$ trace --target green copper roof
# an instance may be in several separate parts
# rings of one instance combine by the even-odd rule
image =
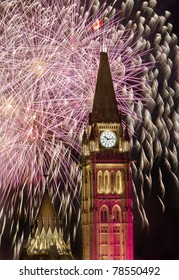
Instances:
[[[97,81],[94,99],[92,113],[90,114],[90,118],[89,120],[90,124],[97,123],[103,123],[101,122],[108,123],[112,122],[114,123],[118,123],[121,121],[120,114],[118,110],[112,79],[110,69],[107,53],[101,51],[100,56],[100,61],[97,79]]]

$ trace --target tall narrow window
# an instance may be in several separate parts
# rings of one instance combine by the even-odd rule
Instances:
[[[108,221],[108,210],[107,206],[102,206],[100,212],[100,217],[101,223],[107,223]]]
[[[121,194],[123,190],[124,186],[123,185],[123,174],[121,170],[119,170],[116,175],[116,192],[119,194]]]
[[[112,171],[110,175],[110,184],[111,188],[110,192],[113,193],[115,193],[116,182],[114,181],[116,181],[115,178],[115,173]]]
[[[104,193],[108,193],[109,191],[109,171],[105,171],[104,176]]]
[[[103,193],[104,192],[103,183],[103,173],[104,172],[100,171],[98,173],[98,193]]]

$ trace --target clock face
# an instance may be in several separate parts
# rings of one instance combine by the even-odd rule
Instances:
[[[103,147],[107,148],[111,148],[115,146],[116,144],[116,135],[113,131],[107,130],[105,131],[103,131],[100,136],[100,142]]]

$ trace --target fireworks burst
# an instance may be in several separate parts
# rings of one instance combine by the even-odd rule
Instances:
[[[116,95],[120,110],[127,115],[127,121],[130,127],[131,135],[135,135],[131,143],[138,162],[132,164],[133,179],[137,205],[143,221],[143,225],[148,223],[144,202],[144,187],[150,192],[153,184],[152,177],[152,170],[156,164],[160,181],[157,195],[160,204],[164,209],[163,200],[165,187],[163,181],[163,172],[159,165],[162,159],[177,186],[178,161],[175,154],[179,150],[177,136],[179,131],[176,99],[178,95],[177,54],[176,38],[172,33],[172,26],[166,23],[168,13],[160,17],[154,12],[156,1],[143,2],[138,0],[138,12],[133,0],[122,1],[118,14],[114,8],[115,0],[112,6],[101,5],[99,1],[83,1],[83,5],[76,0],[66,1],[50,0],[35,0],[31,1],[13,0],[0,3],[1,14],[0,23],[0,46],[1,50],[0,65],[0,160],[1,164],[0,177],[1,208],[0,217],[1,228],[0,233],[1,238],[9,230],[14,250],[14,257],[17,258],[23,241],[24,235],[21,219],[31,220],[35,217],[38,206],[43,194],[45,182],[44,175],[48,175],[48,183],[55,202],[61,201],[59,213],[63,218],[64,229],[67,229],[74,212],[76,217],[73,227],[73,238],[75,238],[76,231],[80,218],[80,207],[74,208],[78,201],[81,184],[81,171],[79,165],[82,132],[87,120],[88,115],[91,110],[95,88],[101,40],[105,42],[108,52]],[[103,27],[93,32],[91,27],[99,18],[103,18]],[[148,100],[146,106],[143,101]]]

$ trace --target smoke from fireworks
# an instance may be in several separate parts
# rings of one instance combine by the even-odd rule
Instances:
[[[177,187],[178,161],[176,156],[179,144],[177,136],[179,132],[177,104],[178,88],[178,78],[177,74],[178,60],[177,38],[172,32],[172,26],[166,22],[169,13],[159,17],[154,10],[157,1],[144,2],[128,0],[118,3],[121,12],[117,13],[113,6],[101,5],[99,1],[84,1],[81,5],[77,0],[68,1],[46,0],[18,1],[5,1],[1,3],[0,34],[0,46],[1,50],[0,65],[0,181],[1,205],[0,220],[1,225],[0,234],[1,239],[5,232],[9,231],[14,249],[14,256],[18,257],[19,252],[24,236],[21,220],[33,219],[44,191],[45,178],[48,174],[48,183],[54,202],[61,201],[59,212],[63,220],[66,231],[73,215],[76,219],[73,226],[74,238],[80,217],[79,207],[74,208],[79,198],[81,183],[81,171],[79,165],[82,132],[92,105],[99,62],[99,52],[102,39],[108,49],[111,70],[116,94],[120,110],[126,115],[131,134],[134,136],[131,142],[133,154],[137,162],[132,164],[132,171],[136,201],[143,225],[148,223],[144,204],[145,190],[149,194],[153,186],[152,170],[156,167],[159,180],[157,194],[159,203],[164,210],[163,200],[165,192],[165,186],[163,180],[163,171],[160,166],[161,160],[173,178],[173,182]],[[104,23],[102,27],[94,32],[90,29],[94,22],[102,18]]]

